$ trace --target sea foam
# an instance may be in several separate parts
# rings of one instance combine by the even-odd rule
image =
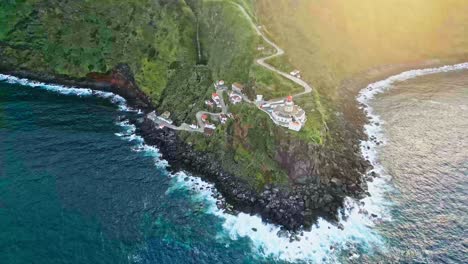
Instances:
[[[200,178],[191,176],[181,171],[172,175],[176,180],[176,185],[170,188],[186,188],[196,192],[195,196],[208,202],[208,212],[213,214],[224,220],[223,226],[224,230],[220,237],[227,236],[231,239],[235,240],[241,237],[248,237],[252,242],[253,249],[260,255],[286,261],[302,261],[316,263],[334,263],[340,261],[340,252],[355,252],[348,258],[356,260],[360,258],[359,253],[372,254],[373,249],[385,252],[385,241],[374,228],[376,224],[386,221],[391,221],[390,209],[392,204],[386,197],[388,193],[395,191],[389,181],[391,177],[379,162],[378,157],[378,148],[386,143],[382,127],[383,122],[378,115],[374,114],[369,104],[376,94],[387,91],[394,83],[425,75],[459,70],[468,69],[468,63],[442,67],[407,71],[378,82],[370,84],[359,93],[357,100],[363,107],[371,122],[364,127],[369,139],[361,142],[361,148],[363,156],[370,161],[374,167],[373,171],[381,175],[368,184],[370,196],[358,201],[349,198],[345,200],[344,214],[340,214],[340,223],[344,226],[343,230],[323,219],[319,219],[317,224],[313,226],[311,230],[299,235],[300,241],[292,240],[284,236],[278,236],[280,228],[272,224],[263,223],[260,217],[241,213],[235,215],[227,213],[216,206],[218,194],[215,187],[208,183],[203,182]],[[378,217],[369,216],[372,214]]]
[[[38,88],[54,92],[65,95],[70,95],[82,97],[96,96],[102,98],[110,100],[113,103],[117,105],[120,111],[124,111],[133,112],[138,111],[128,106],[124,98],[111,92],[107,92],[94,90],[87,88],[71,87],[60,85],[52,84],[48,84],[27,79],[8,75],[0,74],[0,81],[6,82],[12,84],[18,84],[23,86],[28,87]]]
[[[344,230],[340,230],[337,226],[331,224],[322,219],[309,231],[303,232],[303,235],[299,235],[300,241],[290,241],[289,236],[278,236],[279,226],[263,223],[261,217],[242,213],[235,215],[228,213],[216,206],[218,199],[223,199],[213,185],[204,181],[200,178],[191,176],[183,172],[179,172],[171,175],[175,180],[174,185],[168,189],[168,192],[178,188],[187,188],[195,191],[193,199],[204,200],[207,205],[206,212],[218,216],[223,223],[223,230],[219,235],[220,239],[236,240],[242,237],[248,237],[252,242],[252,248],[260,256],[270,257],[280,260],[293,261],[336,262],[336,252],[342,250],[351,250],[358,245],[366,250],[371,251],[373,247],[382,245],[381,238],[370,228],[375,224],[369,217],[358,213],[358,209],[364,206],[350,199],[346,201],[347,206],[340,222],[344,225]],[[36,87],[66,95],[87,96],[96,96],[109,99],[118,106],[121,111],[132,111],[126,104],[125,99],[119,96],[109,92],[94,91],[87,88],[68,87],[59,85],[52,85],[0,74],[0,81],[32,87]],[[154,158],[155,166],[165,168],[169,166],[167,162],[162,157],[157,148],[146,145],[143,138],[135,134],[136,127],[127,120],[115,123],[124,129],[115,135],[136,144],[132,150]]]
[[[374,166],[373,170],[381,175],[368,184],[371,196],[359,201],[349,198],[345,199],[345,207],[339,221],[343,226],[343,230],[323,219],[319,219],[317,223],[309,231],[305,231],[298,235],[300,240],[291,240],[286,236],[279,236],[280,226],[264,223],[259,216],[242,213],[235,215],[228,213],[223,209],[218,209],[217,204],[220,195],[213,184],[205,182],[201,178],[192,176],[184,172],[179,172],[169,175],[174,178],[174,184],[167,191],[167,193],[179,188],[185,188],[194,191],[194,199],[205,201],[207,205],[206,212],[218,216],[223,222],[223,231],[219,234],[219,238],[228,238],[232,240],[236,240],[242,237],[248,237],[252,242],[252,249],[261,256],[288,261],[303,261],[315,263],[334,263],[339,261],[339,253],[343,251],[355,253],[349,258],[355,259],[360,257],[357,253],[371,254],[373,250],[384,250],[385,244],[382,238],[373,228],[376,224],[376,219],[368,215],[372,214],[378,215],[378,221],[387,221],[391,219],[387,209],[391,206],[384,195],[391,190],[388,182],[390,178],[378,161],[378,148],[385,143],[382,127],[383,122],[373,111],[368,103],[378,94],[384,92],[391,87],[394,83],[429,74],[447,72],[457,70],[468,69],[468,63],[454,65],[435,68],[408,71],[369,85],[360,92],[357,99],[362,105],[371,122],[365,126],[365,131],[371,139],[360,143],[363,156]],[[118,105],[120,110],[128,110],[124,99],[117,95],[105,92],[98,92],[83,88],[66,87],[58,85],[50,85],[0,74],[0,81],[4,81],[34,87],[39,87],[64,94],[71,94],[81,96],[88,96],[95,95],[105,98],[109,98]],[[124,128],[124,132],[115,134],[126,140],[137,143],[133,150],[154,157],[156,166],[167,167],[167,162],[163,160],[157,148],[146,145],[143,139],[135,134],[136,127],[125,120],[116,124]],[[364,215],[363,211],[369,212]]]
[[[384,126],[385,122],[374,111],[370,104],[373,98],[377,95],[385,92],[392,88],[394,84],[425,75],[455,71],[468,69],[468,62],[458,64],[432,68],[420,69],[406,71],[396,75],[391,76],[386,79],[370,84],[365,88],[360,91],[357,97],[357,101],[361,104],[361,108],[369,119],[369,123],[364,126],[364,130],[369,139],[361,142],[360,146],[363,157],[369,160],[373,166],[373,171],[379,175],[372,183],[369,183],[369,191],[372,195],[364,199],[369,210],[380,215],[386,220],[390,220],[390,215],[388,211],[391,204],[385,197],[386,193],[393,192],[393,188],[390,183],[391,175],[387,172],[380,162],[378,152],[386,143],[386,139],[384,135]]]

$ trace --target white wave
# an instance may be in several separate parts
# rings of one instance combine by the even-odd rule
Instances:
[[[391,201],[386,198],[388,193],[395,191],[390,182],[391,176],[380,162],[379,157],[379,152],[383,146],[387,143],[384,132],[384,126],[385,122],[376,114],[371,106],[371,102],[378,94],[383,93],[392,88],[394,84],[414,78],[437,73],[443,73],[460,70],[464,70],[468,69],[468,63],[460,63],[462,64],[451,65],[434,68],[421,69],[406,71],[383,80],[370,84],[365,88],[360,91],[357,97],[357,101],[362,104],[362,108],[370,122],[364,126],[364,130],[368,137],[368,140],[361,141],[360,147],[363,157],[369,160],[374,168],[369,174],[376,172],[379,176],[373,182],[369,182],[368,185],[371,196],[364,199],[366,210],[379,215],[381,219],[388,221],[392,220],[389,211],[392,205]]]
[[[259,216],[240,213],[236,215],[230,214],[222,209],[218,209],[217,205],[220,196],[213,184],[207,183],[198,177],[190,176],[183,172],[179,172],[172,175],[176,182],[173,186],[169,188],[168,192],[181,188],[185,188],[194,191],[193,199],[206,201],[207,207],[207,212],[215,215],[224,221],[223,226],[224,230],[218,237],[236,240],[242,237],[248,237],[252,242],[253,249],[261,256],[272,257],[279,260],[292,261],[305,261],[317,263],[332,263],[337,261],[337,256],[342,250],[353,251],[357,246],[369,252],[384,245],[381,239],[372,229],[374,222],[366,215],[359,213],[359,209],[364,208],[351,199],[346,200],[347,207],[345,217],[341,217],[340,223],[344,226],[342,230],[322,219],[309,231],[297,236],[300,240],[290,240],[289,235],[279,237],[280,226],[264,223]]]
[[[406,71],[383,80],[370,84],[365,88],[361,90],[357,98],[359,102],[367,106],[369,101],[376,95],[385,91],[391,88],[394,83],[403,81],[422,76],[427,75],[438,73],[442,73],[460,70],[464,70],[468,69],[468,62],[452,65],[448,65],[440,67],[433,68],[419,69]]]
[[[459,63],[461,64],[443,66],[434,68],[419,69],[406,71],[383,80],[370,84],[365,88],[360,91],[357,97],[357,101],[362,104],[362,108],[370,122],[364,126],[364,132],[368,135],[369,139],[361,142],[361,150],[364,157],[370,161],[373,166],[373,171],[381,176],[377,178],[372,182],[368,184],[371,197],[367,197],[364,201],[370,212],[376,212],[386,220],[390,220],[390,215],[388,210],[392,202],[386,201],[385,194],[394,191],[390,183],[391,176],[382,165],[379,160],[379,154],[380,148],[386,144],[386,140],[383,128],[384,122],[374,111],[370,104],[372,100],[375,96],[392,88],[393,84],[422,76],[427,75],[468,69],[468,63]]]
[[[65,95],[72,95],[82,97],[96,96],[102,98],[110,100],[113,104],[117,105],[120,111],[131,112],[137,112],[138,110],[133,109],[128,106],[125,99],[120,96],[110,92],[98,91],[87,88],[70,87],[61,85],[52,84],[48,84],[27,79],[8,75],[0,74],[0,83],[1,81],[13,84],[18,84],[23,86],[43,89]]]
[[[224,232],[220,237],[227,236],[231,239],[235,240],[241,237],[248,237],[252,242],[253,248],[261,255],[287,261],[305,261],[315,263],[334,263],[340,260],[338,256],[343,250],[347,252],[355,252],[357,247],[369,254],[374,250],[385,251],[385,242],[373,227],[381,221],[390,221],[391,217],[388,210],[392,204],[386,198],[385,194],[393,189],[388,183],[390,177],[378,161],[378,146],[385,144],[385,140],[381,125],[383,122],[377,115],[373,114],[368,102],[377,94],[385,91],[393,83],[428,74],[464,69],[468,69],[468,63],[455,65],[436,68],[410,71],[390,77],[385,80],[371,84],[360,92],[357,100],[367,106],[365,110],[372,122],[365,127],[365,132],[374,139],[361,142],[361,149],[364,157],[370,160],[374,167],[373,171],[381,175],[368,184],[370,196],[358,201],[349,198],[345,200],[344,216],[340,215],[340,224],[344,226],[343,230],[323,219],[319,219],[317,224],[313,226],[311,230],[299,235],[300,241],[291,240],[287,237],[277,235],[280,229],[277,225],[263,223],[260,217],[241,213],[234,215],[227,213],[216,206],[218,194],[214,186],[197,177],[189,176],[182,172],[172,175],[176,180],[176,184],[170,188],[168,192],[178,188],[185,188],[195,191],[195,198],[206,201],[208,205],[208,211],[224,220],[223,226]],[[359,259],[359,254],[353,254],[350,259]],[[378,217],[371,217],[372,213]]]
[[[168,162],[162,158],[162,156],[157,147],[147,145],[142,137],[136,134],[136,126],[128,121],[130,120],[123,120],[115,123],[124,129],[124,131],[120,133],[115,133],[115,135],[125,140],[136,143],[134,144],[136,145],[132,147],[132,151],[139,152],[143,153],[143,155],[149,157],[153,157],[154,162],[157,168],[165,168],[169,167]]]

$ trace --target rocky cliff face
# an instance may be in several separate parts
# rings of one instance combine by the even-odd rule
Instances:
[[[283,168],[287,170],[293,182],[288,186],[267,185],[260,191],[237,175],[225,171],[215,155],[205,152],[196,151],[182,140],[175,131],[167,129],[157,129],[152,121],[146,119],[138,121],[134,120],[138,128],[137,132],[144,137],[147,143],[158,147],[166,160],[171,164],[171,169],[175,171],[186,170],[214,183],[218,190],[237,211],[260,214],[264,220],[281,225],[287,229],[292,230],[312,224],[318,216],[323,216],[333,220],[344,196],[349,195],[355,196],[364,190],[360,184],[358,170],[350,174],[345,172],[346,168],[350,170],[354,169],[350,159],[343,159],[351,167],[337,166],[337,154],[332,151],[323,149],[313,144],[305,144],[299,141],[285,141],[279,146],[276,159]],[[25,71],[10,71],[2,69],[4,73],[51,83],[84,87],[113,92],[126,98],[131,106],[148,111],[152,110],[151,103],[147,96],[139,90],[132,77],[131,70],[125,65],[120,65],[106,74],[90,73],[87,78],[79,79]],[[364,170],[366,164],[362,164],[360,169]]]
[[[296,181],[289,187],[269,185],[259,192],[245,181],[235,175],[228,173],[222,168],[214,155],[195,151],[179,138],[176,132],[166,129],[157,129],[150,120],[144,119],[136,123],[139,132],[145,139],[147,143],[158,147],[166,160],[170,163],[173,170],[187,170],[214,183],[217,188],[230,204],[234,205],[236,210],[252,213],[258,213],[267,221],[282,225],[287,229],[294,230],[304,226],[310,226],[320,215],[329,219],[336,219],[337,210],[341,205],[345,196],[352,196],[357,197],[363,195],[366,189],[365,184],[361,180],[361,171],[365,171],[369,164],[362,162],[360,158],[347,157],[313,145],[304,145],[299,142],[294,143],[290,141],[287,148],[282,146],[278,153],[278,159],[284,167],[289,168]]]
[[[171,164],[171,169],[175,171],[186,170],[214,183],[217,189],[236,210],[251,213],[258,213],[267,221],[278,224],[290,230],[295,230],[301,227],[311,225],[320,215],[335,220],[338,207],[340,207],[345,196],[361,196],[365,191],[365,183],[361,181],[361,174],[370,166],[361,159],[357,151],[357,147],[348,149],[344,152],[286,137],[278,145],[275,159],[288,174],[290,178],[290,184],[281,186],[268,184],[260,190],[239,176],[228,172],[221,166],[217,156],[208,152],[200,152],[195,150],[179,137],[178,133],[172,130],[156,128],[151,120],[145,119],[134,121],[138,128],[138,133],[144,137],[147,143],[158,147],[166,160]],[[89,87],[95,89],[114,92],[127,99],[130,105],[148,112],[154,109],[150,100],[138,87],[128,66],[121,64],[106,74],[94,73],[88,74],[86,78],[79,79],[24,71],[12,71],[2,68],[2,72],[22,77],[29,78],[51,83],[57,83],[73,86]]]

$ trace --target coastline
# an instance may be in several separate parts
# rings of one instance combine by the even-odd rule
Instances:
[[[137,129],[136,133],[144,138],[147,144],[158,147],[165,160],[170,164],[168,169],[175,173],[181,170],[186,170],[213,183],[228,203],[237,212],[261,215],[264,221],[280,225],[288,230],[299,230],[304,224],[304,203],[301,196],[295,195],[289,190],[275,186],[267,186],[264,192],[258,193],[246,182],[231,174],[225,172],[218,163],[214,162],[215,158],[211,154],[194,151],[190,146],[181,140],[176,132],[166,128],[162,129],[156,128],[152,121],[145,117],[137,120],[129,120]],[[112,93],[123,97],[131,108],[140,110],[145,114],[155,109],[144,94],[139,91],[132,76],[125,76],[126,67],[120,66],[115,70],[110,72],[108,76],[100,75],[101,80],[86,78],[76,79],[65,76],[57,76],[21,70],[22,71],[7,70],[0,68],[1,73],[31,82],[41,82],[53,85],[57,84],[71,88],[84,87],[94,90]],[[227,204],[220,204],[221,208]],[[109,79],[109,75],[115,77]]]
[[[457,58],[439,59],[434,59],[400,63],[398,64],[391,64],[383,65],[372,68],[360,73],[356,74],[351,78],[344,80],[340,86],[340,91],[344,94],[346,99],[341,99],[340,103],[346,120],[348,120],[355,130],[359,132],[361,140],[365,138],[363,127],[368,121],[368,120],[356,99],[361,90],[366,88],[370,84],[383,80],[403,72],[411,70],[428,68],[439,67],[446,65],[452,65],[468,61],[468,56],[461,56]]]
[[[352,257],[359,256],[354,245],[348,245],[351,240],[362,245],[370,251],[376,250],[380,252],[385,252],[385,244],[380,236],[372,227],[383,221],[390,221],[388,210],[392,204],[383,196],[388,190],[388,179],[383,172],[380,177],[372,172],[379,172],[379,167],[373,162],[374,168],[369,171],[368,181],[370,195],[358,200],[351,198],[345,198],[343,210],[339,213],[337,221],[331,221],[321,218],[309,229],[298,232],[287,232],[291,230],[274,224],[279,224],[271,219],[265,223],[265,218],[269,216],[262,213],[262,208],[248,207],[256,202],[245,201],[244,205],[232,203],[239,197],[229,197],[233,186],[239,186],[238,182],[225,186],[228,190],[222,190],[222,183],[231,181],[230,175],[225,175],[220,171],[220,175],[210,174],[199,174],[193,175],[183,173],[184,162],[191,162],[191,155],[199,159],[200,170],[210,170],[206,166],[205,157],[201,157],[195,152],[186,152],[183,147],[189,147],[184,144],[180,145],[170,140],[177,139],[177,135],[167,135],[175,132],[170,130],[160,129],[155,130],[154,125],[148,120],[138,118],[131,120],[135,128],[134,134],[144,137],[144,133],[150,133],[145,138],[145,145],[151,145],[164,144],[164,147],[153,150],[163,155],[165,167],[171,171],[171,177],[175,177],[180,184],[197,191],[209,201],[209,212],[225,220],[223,227],[234,240],[240,237],[250,237],[253,241],[253,246],[259,250],[259,254],[273,255],[282,259],[293,260],[317,259],[318,255],[322,259],[333,259],[334,251],[343,249],[352,253]],[[92,92],[88,89],[84,89],[87,95],[97,95],[104,98],[112,98],[120,107],[123,99],[109,92]],[[225,201],[235,206],[235,215],[226,207]],[[166,156],[162,150],[174,154],[173,158]],[[313,244],[318,239],[323,242]],[[378,81],[386,81],[386,77]],[[201,180],[209,180],[209,184]],[[216,178],[206,178],[211,175]],[[32,82],[34,86],[41,86]],[[167,168],[166,161],[170,162]],[[366,155],[365,150],[362,155]]]
[[[322,211],[319,207],[311,214],[306,212],[307,206],[302,196],[312,192],[320,192],[323,198],[326,194],[326,189],[309,189],[305,186],[291,190],[287,190],[276,186],[267,186],[264,192],[258,193],[250,186],[239,178],[224,171],[209,153],[200,153],[194,150],[179,138],[176,132],[166,129],[157,129],[151,121],[146,118],[132,121],[137,128],[137,134],[141,135],[149,145],[157,146],[164,157],[169,163],[171,171],[185,170],[193,173],[213,183],[229,204],[233,206],[235,210],[249,214],[259,214],[264,221],[280,225],[289,230],[299,230],[312,224],[321,216],[338,224],[338,216],[332,217],[333,212],[338,213],[338,208],[342,205],[340,201],[331,201],[325,202],[326,209]],[[142,109],[143,113],[153,109],[152,103],[138,88],[133,78],[125,66],[121,65],[107,75],[103,74],[90,74],[87,78],[75,79],[64,76],[58,76],[22,71],[8,71],[0,68],[1,72],[19,77],[51,83],[56,83],[67,86],[87,87],[98,90],[115,93],[125,98],[131,107]],[[388,66],[383,70],[370,70],[364,77],[360,76],[354,80],[353,85],[347,87],[348,91],[355,91],[349,102],[357,111],[356,113],[364,115],[355,98],[360,90],[357,89],[361,83],[372,79],[383,80],[382,75],[389,76],[404,69],[417,66],[428,68],[428,62],[416,64],[409,64]],[[365,119],[361,119],[362,122],[354,122],[354,124],[362,136],[364,132]],[[367,197],[359,190],[355,195],[361,199]],[[371,171],[370,165],[363,165],[366,171]],[[443,64],[439,60],[430,65]],[[367,82],[361,89],[374,82]],[[369,181],[370,177],[363,175]],[[93,80],[89,76],[95,77]],[[111,81],[115,79],[119,81]]]

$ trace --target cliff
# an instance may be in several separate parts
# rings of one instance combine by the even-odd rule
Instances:
[[[269,100],[301,91],[302,87],[255,64],[255,58],[271,53],[270,46],[257,36],[240,10],[232,1],[185,0],[135,0],[115,2],[107,0],[95,1],[73,0],[34,0],[30,1],[10,1],[0,5],[0,20],[7,25],[0,30],[0,70],[4,72],[45,81],[90,87],[115,92],[126,98],[129,103],[146,111],[170,111],[176,124],[194,122],[195,113],[205,109],[204,102],[212,93],[214,80],[223,79],[228,83],[241,82],[245,84],[247,95],[263,94]],[[321,52],[329,42],[317,47],[320,52],[311,51],[308,45],[297,46],[303,35],[296,36],[297,31],[284,29],[284,25],[301,25],[301,19],[307,15],[293,16],[306,1],[294,1],[298,6],[290,5],[283,1],[277,5],[267,1],[258,1],[257,6],[261,19],[269,26],[264,29],[286,46],[288,56],[271,61],[276,67],[287,70],[299,65],[303,71],[304,77],[317,87],[314,92],[296,100],[307,112],[308,120],[305,127],[297,133],[275,125],[266,114],[245,103],[230,108],[235,117],[224,126],[219,126],[213,136],[155,128],[150,120],[133,120],[147,143],[157,145],[174,170],[185,169],[213,182],[230,204],[238,210],[261,214],[265,220],[280,224],[291,230],[311,225],[320,215],[334,220],[345,196],[360,197],[366,195],[366,184],[363,176],[369,168],[369,163],[361,158],[358,145],[363,133],[355,120],[364,121],[354,102],[354,91],[339,90],[344,80],[363,69],[386,62],[386,58],[370,63],[361,63],[362,68],[344,71],[345,66],[334,56],[325,57],[330,51]],[[256,7],[252,1],[233,1],[241,4],[254,19]],[[272,21],[273,14],[284,20],[283,24]],[[314,58],[313,69],[302,62]],[[279,5],[287,16],[280,15]],[[347,52],[341,58],[350,58]]]

